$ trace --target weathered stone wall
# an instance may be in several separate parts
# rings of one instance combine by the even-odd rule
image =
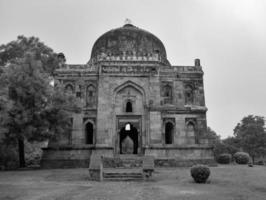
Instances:
[[[126,114],[123,107],[125,102],[121,102],[124,98],[123,95],[127,95],[123,92],[120,92],[125,88],[131,88],[132,95],[137,97],[134,104],[133,102],[133,115],[142,115],[143,133],[147,128],[145,127],[146,115],[144,109],[147,104],[147,100],[149,97],[149,92],[147,92],[149,88],[149,79],[147,78],[116,76],[109,76],[103,75],[99,77],[98,100],[98,104],[97,127],[97,145],[114,146],[115,138],[117,133],[116,126],[117,122],[116,116]],[[118,98],[115,96],[118,95]]]
[[[207,124],[206,123],[206,110],[204,96],[203,80],[201,68],[189,67],[175,67],[155,65],[140,65],[132,66],[125,64],[115,66],[99,65],[93,68],[98,70],[95,74],[79,79],[77,74],[72,76],[72,84],[76,92],[80,90],[82,93],[80,97],[82,112],[78,114],[73,114],[73,127],[70,145],[85,145],[85,125],[88,121],[93,123],[94,129],[94,141],[95,153],[107,156],[114,156],[117,152],[117,138],[121,127],[118,123],[117,117],[129,117],[136,116],[140,117],[140,124],[141,144],[143,149],[141,153],[154,156],[159,158],[192,159],[207,159],[212,158],[211,148],[198,148],[203,144],[208,145],[208,140],[205,136]],[[53,163],[64,161],[71,162],[75,160],[67,156],[71,151],[57,150],[49,150],[46,154]],[[165,144],[165,121],[172,121],[174,125],[172,144]],[[92,84],[96,87],[94,105],[87,104],[87,95],[86,87]],[[83,164],[89,162],[84,160],[89,158],[90,153],[86,156],[79,155],[78,151],[74,149],[73,154],[77,154],[76,160],[82,160]],[[125,104],[127,100],[131,100],[133,107],[133,113],[125,113]],[[186,91],[187,84],[191,87],[193,97],[192,101],[187,102]],[[165,85],[171,87],[171,94],[165,98],[163,89]],[[195,125],[195,132],[189,132],[187,126],[190,121]],[[62,139],[58,144],[66,144]],[[63,79],[67,84],[70,78]],[[68,163],[67,166],[72,165]]]
[[[155,146],[145,149],[145,155],[148,155],[153,156],[156,158],[167,158],[184,159],[182,160],[189,159],[200,159],[198,158],[205,159],[209,159],[213,158],[213,155],[212,148],[211,148],[207,146],[203,146],[193,145],[195,146],[190,146],[169,147],[157,147]]]
[[[70,147],[72,148],[57,148],[59,149],[51,148],[44,148],[43,154],[41,162],[41,168],[66,168],[85,167],[89,167],[90,158],[92,151],[92,149],[82,148],[75,148],[77,149]]]

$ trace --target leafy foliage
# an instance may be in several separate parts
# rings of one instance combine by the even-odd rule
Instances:
[[[256,116],[250,115],[243,118],[240,123],[238,123],[234,130],[234,136],[221,140],[214,143],[214,155],[217,161],[217,158],[218,160],[220,154],[227,153],[233,155],[237,152],[239,151],[243,151],[248,152],[252,159],[254,164],[255,158],[259,158],[264,157],[266,154],[266,139],[265,122],[263,117],[259,116]]]
[[[74,107],[70,105],[75,105],[75,97],[65,94],[59,84],[55,89],[49,83],[49,78],[47,74],[41,72],[41,69],[37,62],[33,63],[31,59],[30,60],[26,59],[26,61],[20,65],[10,65],[2,76],[4,80],[5,78],[7,83],[6,87],[9,88],[9,94],[8,98],[13,102],[12,106],[8,109],[6,117],[3,121],[3,126],[8,128],[7,134],[9,138],[26,138],[29,140],[41,140],[49,138],[55,135],[55,133],[61,134],[66,130],[69,125],[69,113]]]
[[[190,169],[191,175],[196,183],[206,183],[207,180],[210,174],[210,169],[205,165],[194,165],[193,167],[192,165],[191,171]]]
[[[248,164],[249,160],[249,154],[244,152],[238,152],[234,154],[234,159],[237,164]]]
[[[207,133],[206,131],[207,135],[207,136],[212,142],[212,144],[215,144],[220,142],[221,140],[219,135],[213,130],[209,127],[207,127]]]
[[[0,66],[5,66],[9,64],[16,64],[18,63],[26,57],[29,53],[34,55],[35,56],[35,60],[39,60],[42,64],[44,71],[52,75],[54,71],[58,65],[57,54],[53,52],[53,50],[40,41],[37,37],[32,37],[18,36],[16,40],[0,46]]]
[[[230,163],[232,158],[231,154],[225,153],[221,154],[217,157],[217,162],[221,164],[229,164]]]
[[[235,138],[239,141],[239,146],[241,146],[244,151],[248,152],[251,157],[252,157],[254,163],[254,158],[262,156],[266,154],[266,139],[265,122],[263,117],[259,116],[256,116],[250,115],[248,116],[243,118],[240,123],[238,123],[234,130],[234,134]]]
[[[18,155],[16,147],[13,145],[6,144],[2,142],[1,144],[0,142],[0,166],[2,170],[6,170],[15,169],[18,167]]]
[[[19,144],[20,160],[24,160],[24,140],[33,141],[42,141],[50,138],[55,139],[59,136],[64,134],[68,134],[71,127],[70,113],[78,109],[74,96],[69,94],[65,94],[59,83],[54,88],[50,83],[53,72],[59,63],[57,56],[50,48],[46,46],[34,37],[27,38],[23,36],[19,36],[17,40],[9,43],[0,47],[0,63],[6,67],[1,67],[0,80],[0,110],[1,114],[0,121],[0,134],[5,136],[5,143]]]

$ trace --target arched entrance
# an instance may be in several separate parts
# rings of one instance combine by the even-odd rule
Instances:
[[[136,128],[131,124],[127,122],[123,128],[121,128],[119,136],[120,136],[120,145],[119,143],[120,149],[120,154],[138,154],[138,149],[139,145],[138,138],[138,132]]]
[[[165,144],[173,144],[173,131],[174,127],[172,123],[171,122],[167,122],[165,125]]]
[[[86,144],[93,144],[93,140],[94,136],[93,131],[93,124],[91,122],[87,122],[89,123],[86,123],[85,128],[85,140]]]

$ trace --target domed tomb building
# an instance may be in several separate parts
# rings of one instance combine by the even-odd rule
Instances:
[[[155,35],[131,24],[127,24],[122,27],[108,31],[97,39],[92,49],[90,59],[86,65],[70,65],[63,63],[60,68],[56,70],[55,79],[63,84],[65,91],[75,95],[82,111],[78,113],[72,113],[72,130],[70,134],[50,143],[44,150],[42,161],[42,167],[88,167],[91,155],[95,154],[107,157],[139,156],[148,155],[154,156],[156,165],[168,166],[173,165],[177,166],[181,163],[189,165],[193,162],[206,163],[213,161],[212,147],[207,136],[206,113],[207,109],[205,105],[202,68],[199,59],[195,59],[195,64],[191,66],[176,66],[169,63],[164,45]]]

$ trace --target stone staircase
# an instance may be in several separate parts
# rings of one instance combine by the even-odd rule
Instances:
[[[142,170],[142,163],[143,158],[139,156],[133,155],[120,155],[119,157],[115,157],[111,158],[105,157],[102,158],[103,166],[103,180],[112,181],[140,181],[144,180]]]
[[[124,168],[128,169],[129,168],[142,168],[143,156],[131,155],[118,155],[120,156],[112,157],[104,157],[102,158],[103,168]]]
[[[110,181],[140,181],[144,180],[144,179],[143,175],[142,170],[138,169],[104,169],[103,172],[103,180]]]

